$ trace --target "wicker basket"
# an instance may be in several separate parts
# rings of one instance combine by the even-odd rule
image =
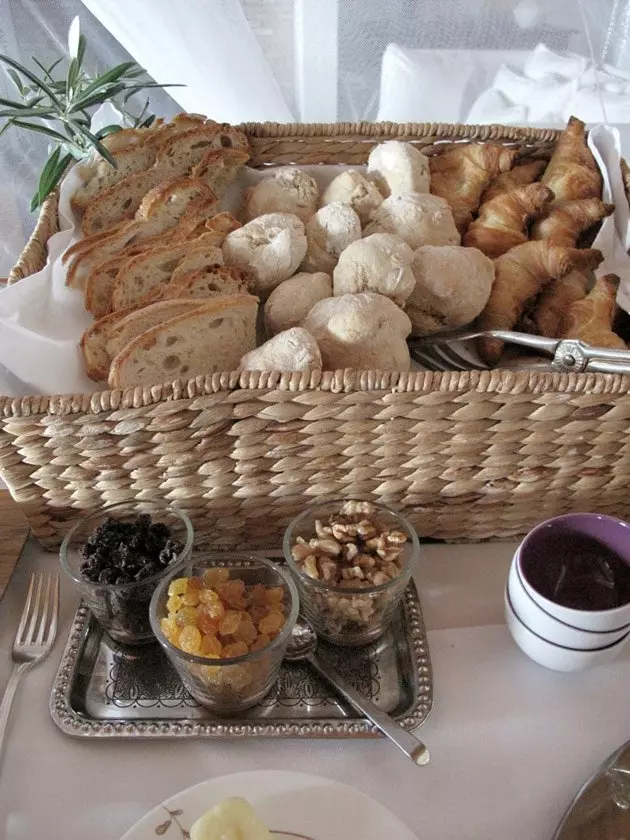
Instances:
[[[0,474],[25,513],[38,540],[52,549],[81,511],[126,500],[166,499],[184,509],[192,518],[201,542],[222,546],[279,547],[282,530],[293,515],[316,496],[362,496],[381,500],[405,511],[421,535],[447,539],[509,538],[520,534],[545,517],[567,511],[590,510],[630,517],[630,446],[625,437],[630,420],[629,376],[594,374],[550,374],[504,371],[452,373],[389,373],[349,370],[323,373],[224,373],[161,386],[69,396],[0,398]],[[336,125],[246,124],[255,166],[277,163],[364,163],[374,143],[394,137],[412,141],[433,155],[459,139],[519,145],[524,155],[550,155],[558,131],[495,126],[362,124]],[[43,267],[48,237],[57,230],[56,196],[45,203],[36,229],[10,278],[12,283]]]

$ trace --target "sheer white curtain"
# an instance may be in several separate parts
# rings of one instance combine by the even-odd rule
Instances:
[[[243,121],[267,121],[290,122],[293,118],[238,0],[133,0],[82,0],[85,5],[158,83],[185,83],[185,88],[173,89],[172,95],[185,110],[207,114],[216,120],[235,123]]]

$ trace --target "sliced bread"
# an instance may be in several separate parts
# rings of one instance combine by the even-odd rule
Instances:
[[[111,359],[106,347],[106,343],[110,327],[126,317],[134,310],[121,311],[106,316],[94,322],[83,334],[80,341],[80,348],[83,355],[87,376],[95,381],[102,381],[107,380]]]
[[[183,176],[202,160],[209,149],[221,149],[222,131],[221,126],[211,124],[201,126],[190,131],[177,134],[159,148],[155,164],[147,171],[129,175],[107,189],[87,204],[82,224],[82,231],[85,236],[113,226],[126,218],[131,218],[139,208],[146,193],[167,179]]]
[[[154,165],[159,147],[179,133],[189,131],[204,124],[205,118],[200,115],[179,114],[169,124],[160,119],[155,120],[149,128],[129,128],[114,132],[102,138],[101,143],[116,157],[117,167],[113,167],[105,159],[98,157],[86,164],[79,164],[79,170],[84,182],[71,198],[71,205],[75,211],[80,212],[84,210],[90,200],[111,186],[129,175],[148,169]]]
[[[172,246],[185,245],[187,251],[191,247],[188,229],[194,225],[192,210],[198,219],[203,219],[210,210],[210,203],[202,198],[191,204],[185,214],[186,219],[182,218],[175,227],[134,243],[118,252],[114,257],[99,265],[93,267],[85,280],[85,306],[96,317],[101,317],[112,310],[112,300],[114,289],[120,273],[132,258],[149,252],[156,248],[165,248],[169,242]],[[217,236],[209,231],[192,240],[193,243],[215,245]],[[156,295],[147,303],[159,299],[162,295]]]
[[[250,292],[255,278],[247,270],[219,265],[216,265],[191,271],[186,275],[180,276],[176,281],[175,277],[162,291],[162,299],[177,298],[208,298],[220,295],[245,294]]]
[[[120,254],[123,250],[161,234],[165,231],[173,228],[193,205],[201,200],[205,203],[199,216],[201,205],[197,204],[197,213],[192,213],[188,223],[194,227],[203,218],[208,218],[212,206],[216,207],[216,198],[208,186],[195,179],[181,178],[160,186],[145,198],[139,218],[118,227],[110,237],[96,236],[90,245],[80,250],[70,264],[66,277],[66,285],[75,288],[84,289],[88,276],[94,269]]]
[[[172,299],[167,301],[156,303],[138,310],[120,310],[126,313],[125,316],[113,322],[111,328],[106,331],[105,337],[106,351],[108,359],[112,359],[122,351],[126,345],[147,330],[178,316],[196,310],[200,305],[200,301],[191,299]]]
[[[210,186],[219,198],[223,198],[229,186],[237,177],[249,158],[249,153],[241,149],[222,149],[212,149],[205,153],[200,163],[193,167],[191,175],[202,180]]]
[[[191,272],[202,269],[206,269],[210,266],[222,266],[224,262],[221,248],[214,243],[207,245],[202,245],[198,247],[191,242],[191,246],[185,256],[182,258],[172,274],[169,282],[177,283],[182,280]]]
[[[90,177],[86,179],[84,185],[77,190],[70,199],[71,206],[75,211],[80,212],[84,210],[90,201],[106,190],[126,177],[152,167],[156,159],[156,149],[148,145],[140,145],[119,150],[115,156],[117,167],[113,166],[102,158],[92,169]]]
[[[218,372],[235,370],[244,354],[254,348],[258,300],[251,295],[217,297],[187,314],[181,315],[148,330],[129,343],[112,361],[108,382],[112,388],[141,387]]]
[[[169,282],[182,261],[187,261],[191,269],[199,266],[190,264],[196,258],[196,262],[205,260],[205,265],[222,261],[222,253],[220,248],[213,244],[194,247],[199,241],[195,240],[152,249],[128,261],[119,271],[111,295],[111,307],[112,311],[130,307],[137,307],[146,295],[154,289]]]

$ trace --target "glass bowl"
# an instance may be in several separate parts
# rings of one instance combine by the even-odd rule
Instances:
[[[193,529],[189,519],[182,511],[161,503],[144,502],[139,505],[132,503],[119,503],[90,514],[79,521],[66,536],[61,546],[60,555],[62,568],[75,583],[84,601],[100,625],[116,643],[134,645],[155,642],[149,619],[149,607],[152,595],[159,582],[174,569],[181,570],[190,559],[193,545]],[[80,550],[92,533],[109,518],[123,522],[133,522],[139,514],[149,514],[152,524],[162,523],[170,528],[171,538],[182,544],[182,549],[166,568],[136,581],[121,584],[91,582],[81,572],[81,566],[84,560]]]
[[[192,576],[200,577],[208,570],[224,569],[230,580],[241,579],[245,584],[245,596],[251,593],[252,587],[262,584],[266,588],[282,588],[284,594],[282,611],[285,618],[285,624],[275,637],[265,646],[231,658],[213,658],[186,652],[171,642],[162,630],[161,623],[168,615],[169,585],[178,577],[178,573],[169,574],[156,589],[151,602],[150,615],[152,629],[190,694],[201,704],[222,715],[234,714],[255,705],[270,691],[277,679],[280,668],[299,610],[298,593],[290,575],[271,561],[236,552],[231,553],[227,561],[224,553],[207,552],[196,558],[189,571]]]
[[[297,585],[302,611],[320,637],[335,644],[350,647],[364,645],[380,637],[387,628],[401,600],[419,553],[418,537],[413,527],[402,515],[387,507],[370,501],[336,499],[313,504],[292,520],[284,534],[283,553]],[[395,535],[401,552],[394,558],[397,575],[389,563],[389,537],[379,543],[383,558],[378,554],[376,546],[368,546],[365,539],[378,540],[378,533]],[[337,556],[350,558],[350,551],[355,554],[359,565],[348,571],[349,579],[338,581]],[[343,522],[340,516],[342,506],[352,505],[358,509]],[[330,528],[331,519],[336,521],[335,533],[339,539],[321,528]],[[376,537],[365,524],[366,520],[376,525]],[[303,538],[308,545],[296,550],[298,537]],[[350,561],[343,559],[338,568],[350,569]],[[307,558],[311,547],[316,561]],[[365,540],[360,534],[353,536],[355,530],[362,530]],[[381,568],[384,574],[375,576]],[[299,552],[303,557],[293,556]]]

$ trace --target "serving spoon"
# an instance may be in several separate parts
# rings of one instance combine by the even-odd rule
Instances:
[[[343,698],[364,715],[389,739],[417,765],[429,764],[430,754],[426,745],[401,726],[391,717],[366,698],[358,691],[333,667],[319,657],[316,652],[317,644],[316,632],[306,619],[300,616],[293,629],[284,658],[290,662],[305,661],[322,677],[334,687]]]

